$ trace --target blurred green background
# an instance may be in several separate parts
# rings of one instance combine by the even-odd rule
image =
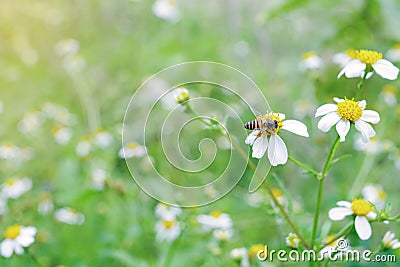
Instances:
[[[287,117],[299,119],[307,124],[310,135],[309,139],[283,134],[290,154],[317,169],[321,168],[324,158],[335,135],[333,130],[328,134],[318,131],[313,114],[318,106],[332,101],[332,97],[353,97],[359,79],[335,78],[341,67],[332,63],[332,56],[349,48],[378,50],[384,54],[400,41],[399,20],[400,2],[395,0],[345,1],[282,0],[278,1],[176,1],[179,17],[167,19],[156,15],[153,10],[154,1],[134,0],[129,1],[113,0],[62,1],[2,0],[0,4],[0,99],[1,103],[0,138],[2,147],[16,149],[14,156],[0,159],[1,184],[11,177],[31,177],[33,188],[17,199],[7,199],[8,211],[0,216],[0,231],[15,223],[38,227],[35,243],[28,249],[42,266],[239,266],[230,256],[231,249],[261,243],[277,249],[285,247],[285,238],[292,229],[275,214],[267,198],[257,207],[249,205],[247,188],[252,174],[249,170],[235,189],[222,199],[210,205],[194,209],[184,209],[181,221],[185,226],[180,236],[172,244],[156,241],[154,227],[158,219],[153,213],[157,201],[148,196],[135,184],[118,152],[121,148],[121,130],[125,109],[134,92],[147,77],[169,66],[186,61],[205,60],[220,62],[236,68],[248,75],[262,90],[274,111],[285,113]],[[348,194],[358,174],[366,181],[355,189],[357,196],[365,183],[380,184],[393,206],[393,213],[399,212],[399,118],[400,109],[397,100],[399,81],[387,81],[375,74],[365,85],[362,95],[370,108],[380,113],[381,121],[376,127],[378,152],[359,152],[354,149],[354,128],[338,151],[339,155],[352,155],[334,165],[326,183],[320,222],[329,222],[327,212],[339,200],[352,200]],[[308,241],[310,234],[318,183],[292,163],[272,169],[268,182],[282,191],[294,208],[290,213]],[[209,233],[204,233],[195,216],[217,210],[232,216],[234,236],[225,242],[218,241]],[[85,216],[85,223],[78,225],[70,225],[57,221],[51,212],[45,215],[38,213],[38,204],[49,197],[57,209],[69,206]],[[400,235],[400,227],[395,223],[388,225],[373,225],[373,237],[362,243],[355,235],[350,237],[352,247],[362,246],[374,250],[388,228]],[[303,53],[314,51],[323,59],[323,65],[319,69],[307,70],[300,68]],[[24,256],[14,255],[11,259],[0,258],[0,266],[33,266],[34,262],[25,250]],[[106,178],[102,188],[93,185],[93,173],[102,169]],[[88,155],[79,156],[77,145],[86,140],[91,145]],[[384,87],[389,84],[395,100],[392,105],[385,101]],[[281,266],[280,262],[262,263],[252,260],[251,266]],[[346,222],[334,222],[331,232],[340,230]],[[99,133],[105,133],[105,143],[95,141]],[[261,199],[267,195],[260,190]]]

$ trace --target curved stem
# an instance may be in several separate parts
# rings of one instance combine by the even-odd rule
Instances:
[[[311,243],[311,247],[315,246],[314,245],[316,235],[318,226],[318,224],[320,209],[322,201],[323,191],[325,178],[328,172],[332,162],[334,156],[336,151],[339,144],[340,138],[338,135],[337,137],[332,145],[331,149],[326,160],[322,171],[318,181],[319,181],[318,187],[317,200],[312,231]]]
[[[306,170],[310,173],[314,175],[314,176],[318,178],[320,175],[320,173],[314,170],[310,167],[293,158],[293,157],[289,155],[288,158],[291,161],[295,164]]]
[[[354,221],[352,221],[349,223],[340,231],[332,238],[332,241],[334,241],[343,236],[346,236],[348,231],[353,227],[354,223]],[[320,247],[318,251],[322,250],[323,249],[330,244],[328,243],[324,244],[321,248]]]

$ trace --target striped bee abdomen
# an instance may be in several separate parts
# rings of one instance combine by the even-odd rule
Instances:
[[[254,121],[250,121],[244,124],[244,128],[250,130],[258,129],[262,128],[260,126],[260,121],[258,120],[252,120]]]

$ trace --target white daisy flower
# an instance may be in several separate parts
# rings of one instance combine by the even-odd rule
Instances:
[[[273,188],[271,189],[273,197],[277,200],[279,204],[286,208],[288,204],[287,198],[286,198],[281,190],[277,188]],[[270,203],[273,208],[277,208],[274,201],[271,199]]]
[[[173,241],[180,235],[181,231],[181,224],[175,220],[162,220],[157,222],[155,226],[156,236],[156,240],[160,242],[164,241],[170,243]]]
[[[55,212],[55,218],[57,221],[72,225],[79,225],[84,223],[85,219],[84,215],[71,208],[67,207],[59,209]]]
[[[100,129],[95,132],[93,140],[95,145],[101,148],[106,148],[111,145],[113,141],[113,137],[112,136],[110,133]]]
[[[76,147],[75,150],[77,155],[82,158],[88,156],[91,150],[91,146],[92,146],[90,137],[88,136],[84,136],[79,142]]]
[[[65,125],[73,125],[76,121],[76,117],[67,110],[69,109],[66,108],[53,103],[47,102],[42,107],[42,113],[44,117],[50,119],[55,120],[58,124]]]
[[[55,140],[58,144],[62,145],[66,145],[70,140],[72,136],[72,132],[69,128],[63,127],[55,127],[52,129],[52,133]]]
[[[349,49],[344,52],[337,53],[333,55],[332,59],[333,63],[340,65],[342,68],[346,66],[346,64],[357,57],[357,50],[353,49]]]
[[[179,103],[182,103],[188,100],[189,98],[189,93],[187,89],[182,87],[178,88],[174,91],[174,96],[175,100]]]
[[[247,249],[244,247],[240,248],[235,248],[230,251],[230,257],[234,260],[240,262],[240,267],[249,267],[250,265]]]
[[[372,75],[374,71],[382,77],[386,79],[392,80],[396,79],[399,72],[399,69],[386,59],[382,59],[382,54],[375,51],[365,50],[356,50],[356,58],[348,62],[343,69],[339,72],[338,77],[339,79],[344,73],[347,78],[362,77],[366,71],[368,72],[367,77],[368,78]]]
[[[361,135],[357,135],[355,138],[354,146],[353,146],[355,150],[359,151],[363,151],[368,154],[375,155],[387,150],[390,150],[393,146],[390,141],[381,141],[375,136],[370,138],[370,139],[368,143],[364,143]]]
[[[364,110],[366,106],[366,101],[364,100],[356,102],[354,100],[334,98],[334,100],[338,104],[325,104],[319,107],[316,112],[315,117],[323,116],[317,125],[319,129],[324,132],[328,132],[332,126],[336,124],[336,130],[340,138],[340,142],[345,141],[345,138],[350,129],[351,122],[355,124],[355,128],[361,133],[363,142],[366,143],[376,134],[372,127],[368,123],[377,124],[380,120],[380,116],[376,111],[370,110]]]
[[[295,234],[293,233],[289,233],[287,237],[285,239],[286,245],[291,248],[298,248],[299,243],[300,241],[299,237]]]
[[[44,120],[43,119],[42,114],[38,111],[33,111],[25,114],[24,115],[22,119],[18,124],[18,128],[21,133],[27,134],[35,131],[40,128]]]
[[[50,213],[54,210],[54,205],[51,194],[47,193],[46,193],[41,196],[41,200],[39,203],[38,208],[38,212],[42,215],[46,215]]]
[[[24,252],[23,248],[29,246],[34,243],[35,239],[34,238],[37,232],[36,228],[32,226],[13,225],[7,228],[4,234],[5,239],[0,243],[0,253],[3,257],[10,258],[14,253],[20,255]]]
[[[175,0],[156,0],[153,5],[152,8],[154,15],[160,18],[168,21],[175,22],[179,21],[181,16],[176,2]]]
[[[233,229],[229,228],[227,229],[216,229],[213,231],[213,235],[217,240],[222,241],[226,241],[231,239],[234,233]]]
[[[252,157],[257,158],[262,158],[268,148],[268,158],[272,166],[276,166],[280,164],[285,164],[288,159],[288,154],[286,146],[284,142],[278,134],[281,129],[286,130],[301,136],[308,137],[307,127],[302,123],[296,120],[285,120],[285,115],[281,113],[275,113],[271,112],[257,118],[262,125],[260,129],[256,129],[246,138],[245,143],[252,145],[253,150]],[[271,125],[267,122],[272,122],[276,125]]]
[[[396,44],[386,53],[386,57],[390,60],[396,62],[400,62],[400,44]]]
[[[377,185],[369,184],[365,186],[364,186],[362,190],[362,195],[365,200],[370,202],[375,205],[376,209],[380,210],[384,208],[385,207],[386,195],[381,185]]]
[[[197,221],[202,225],[203,225],[206,230],[215,229],[228,229],[232,227],[232,220],[230,216],[228,214],[217,211],[213,211],[208,215],[203,215],[205,214],[199,215],[197,217]]]
[[[395,86],[391,85],[385,85],[382,90],[382,91],[379,95],[387,105],[392,107],[396,105],[397,103],[397,89]]]
[[[143,146],[142,146],[135,142],[129,142],[120,149],[118,154],[120,158],[124,158],[126,159],[134,157],[141,157],[145,155],[146,153],[146,148]]]
[[[5,143],[0,146],[0,159],[14,159],[19,157],[21,150],[22,149],[18,147],[11,143]]]
[[[1,193],[3,197],[8,198],[16,199],[18,198],[25,193],[29,191],[32,187],[32,181],[31,179],[27,177],[23,178],[17,178],[13,177],[15,178],[10,178],[5,181],[1,186]]]
[[[392,249],[394,250],[400,248],[400,242],[399,240],[394,238],[395,236],[395,234],[389,231],[387,231],[384,236],[382,240],[382,245],[387,249]]]
[[[167,205],[162,203],[158,203],[155,208],[155,212],[156,216],[160,218],[160,219],[173,220],[182,213],[182,209],[180,207],[172,206]]]
[[[302,60],[300,64],[300,69],[304,71],[310,70],[314,70],[322,68],[323,64],[323,62],[322,58],[318,56],[315,52],[307,52],[302,55]]]
[[[374,208],[372,204],[361,198],[353,198],[352,202],[344,201],[338,201],[337,204],[339,207],[332,208],[329,212],[329,219],[336,221],[343,220],[346,216],[351,215],[355,215],[355,229],[358,235],[362,240],[366,240],[370,238],[372,233],[371,227],[368,219],[375,219],[378,215],[374,212]]]
[[[92,172],[91,177],[91,187],[97,190],[104,190],[107,177],[107,172],[103,169],[96,169]]]

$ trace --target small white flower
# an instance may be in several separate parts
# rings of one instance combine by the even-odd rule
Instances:
[[[382,188],[382,186],[378,185],[369,184],[369,185],[364,186],[362,190],[362,195],[365,200],[370,202],[375,205],[375,207],[379,210],[383,209],[385,207],[386,195],[386,194]]]
[[[27,134],[35,131],[40,128],[40,127],[44,121],[41,113],[37,111],[33,111],[25,114],[22,119],[18,124],[18,128],[21,133]]]
[[[59,124],[64,125],[73,125],[76,121],[76,117],[72,114],[66,108],[53,103],[47,102],[42,107],[42,113],[45,118],[54,120],[55,121]]]
[[[66,145],[70,140],[72,136],[72,132],[69,128],[63,127],[55,127],[52,129],[52,133],[55,140],[58,144],[62,145]]]
[[[0,254],[4,257],[8,258],[12,256],[13,253],[19,255],[23,254],[24,250],[23,248],[29,246],[34,243],[35,239],[34,238],[37,232],[36,228],[32,226],[13,225],[13,226],[8,227],[4,233],[5,238],[0,244]]]
[[[84,215],[71,208],[67,207],[59,209],[55,212],[55,218],[57,221],[72,225],[79,225],[84,223],[85,219]]]
[[[164,241],[170,243],[173,241],[180,235],[181,231],[181,224],[175,220],[162,220],[157,222],[155,226],[156,236],[156,240],[160,242]]]
[[[110,133],[100,129],[101,130],[96,131],[94,135],[94,144],[99,147],[101,148],[105,148],[109,147],[112,143],[113,142],[113,138],[111,134]]]
[[[358,235],[362,240],[366,240],[370,238],[372,233],[371,227],[368,219],[375,219],[378,215],[374,212],[374,208],[372,204],[361,198],[357,199],[353,199],[352,202],[344,201],[338,201],[337,203],[338,207],[330,209],[329,214],[329,219],[336,221],[343,220],[346,216],[351,215],[355,215],[355,229]]]
[[[205,214],[199,215],[197,217],[197,221],[202,225],[203,225],[206,230],[215,229],[228,229],[232,227],[232,222],[231,218],[228,214],[217,211],[213,211],[208,215],[203,215]]]
[[[390,60],[396,62],[400,62],[400,44],[396,44],[386,53],[386,57]]]
[[[175,22],[179,21],[181,16],[175,0],[156,0],[153,5],[152,8],[154,15],[162,19],[164,19],[168,21]]]
[[[394,250],[400,248],[400,242],[399,240],[394,238],[395,236],[395,234],[389,231],[387,231],[384,236],[382,240],[382,244],[385,248],[389,249],[393,249]]]
[[[180,207],[172,206],[167,205],[162,203],[158,203],[155,208],[155,212],[156,216],[160,218],[160,219],[173,220],[182,213],[182,209]]]
[[[379,95],[387,105],[392,107],[396,105],[397,103],[397,98],[396,93],[397,95],[397,89],[395,86],[391,85],[385,85],[382,90],[382,91]]]
[[[304,71],[309,70],[314,70],[322,68],[323,64],[323,60],[314,52],[308,52],[303,54],[301,63],[300,64],[300,69]]]
[[[336,126],[336,130],[340,138],[340,142],[345,141],[345,138],[350,129],[351,122],[355,124],[355,128],[361,133],[363,142],[366,143],[376,134],[373,128],[368,123],[377,124],[380,120],[380,116],[376,111],[370,110],[364,110],[366,106],[366,101],[364,100],[357,102],[353,100],[334,98],[334,100],[338,104],[325,104],[319,107],[316,112],[315,117],[323,116],[317,125],[319,129],[324,132],[328,132],[334,124]]]
[[[178,87],[174,92],[174,96],[175,100],[179,103],[182,103],[188,100],[189,98],[189,93],[187,89],[186,88]]]
[[[286,241],[286,245],[291,248],[298,248],[299,243],[300,241],[299,237],[295,234],[293,233],[289,233],[285,240]]]
[[[0,159],[8,159],[6,160],[18,158],[20,154],[21,150],[19,147],[11,143],[6,143],[0,146]]]
[[[81,139],[81,140],[77,145],[75,151],[76,149],[76,153],[79,157],[83,157],[81,158],[88,156],[91,150],[91,141],[89,137],[87,136],[86,136]]]
[[[340,65],[343,69],[346,65],[346,64],[357,57],[357,50],[351,49],[349,49],[344,52],[337,53],[333,55],[332,59],[333,63]]]
[[[357,135],[355,138],[354,146],[353,146],[355,150],[359,151],[363,151],[368,154],[375,155],[376,155],[386,150],[386,149],[390,149],[392,146],[390,143],[386,142],[382,142],[375,136],[370,138],[370,139],[368,143],[364,143],[364,142],[361,135]]]
[[[46,193],[41,196],[41,200],[39,203],[38,208],[38,212],[42,215],[46,215],[50,213],[54,210],[54,203],[53,203],[51,195],[47,193]]]
[[[288,154],[286,146],[284,142],[278,134],[281,129],[286,130],[301,136],[307,137],[309,136],[306,125],[296,120],[285,120],[285,115],[281,113],[275,113],[271,112],[257,118],[262,124],[261,129],[256,129],[246,138],[245,143],[253,146],[252,158],[262,158],[268,148],[268,158],[272,166],[276,166],[280,164],[285,164],[288,159]],[[268,121],[274,122],[276,127],[273,130],[268,123]]]
[[[105,183],[107,178],[107,174],[105,170],[103,169],[97,169],[93,171],[91,177],[91,183],[93,188],[97,190],[104,190],[105,186]]]
[[[340,237],[335,240],[332,239],[335,237],[334,233],[323,240],[323,243],[327,245],[322,249],[319,251],[320,257],[327,258],[329,258],[338,253],[342,253],[343,251],[347,251],[351,248],[347,245],[348,241],[342,237]],[[342,243],[339,245],[340,240]]]
[[[250,265],[247,249],[243,247],[241,248],[235,248],[231,250],[230,254],[231,258],[237,261],[240,261],[240,267],[249,267]]]
[[[14,199],[18,198],[25,193],[29,191],[32,187],[32,181],[30,178],[26,177],[24,178],[10,178],[5,181],[1,186],[2,191],[1,192],[2,196],[6,198],[10,198]]]
[[[273,188],[271,189],[273,197],[277,200],[279,204],[286,208],[288,204],[287,198],[286,198],[281,190],[277,188]],[[271,202],[271,205],[274,209],[277,208],[274,201],[271,198],[270,204]]]
[[[233,229],[229,228],[227,229],[216,229],[213,231],[213,235],[217,240],[222,241],[226,241],[232,238],[232,237],[234,233]]]
[[[146,148],[143,146],[142,146],[135,142],[130,142],[126,144],[119,150],[119,154],[118,152],[120,158],[124,158],[126,159],[134,157],[141,157],[145,155],[146,153]]]
[[[56,53],[60,56],[66,56],[76,54],[79,50],[79,43],[77,40],[73,39],[65,39],[56,43],[55,48],[54,48]]]
[[[386,79],[392,80],[396,79],[399,72],[399,69],[386,59],[382,59],[382,54],[375,51],[365,50],[356,50],[356,58],[348,62],[338,75],[339,79],[344,73],[347,78],[360,77],[364,75],[365,71],[368,71],[367,79],[371,76],[374,71],[382,77]]]

